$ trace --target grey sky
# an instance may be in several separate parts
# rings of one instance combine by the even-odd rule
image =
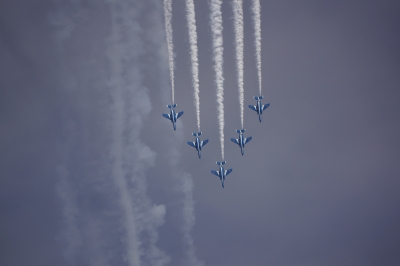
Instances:
[[[222,8],[224,28],[225,152],[228,167],[234,168],[222,190],[220,181],[210,173],[221,156],[219,141],[208,1],[195,0],[198,39],[201,123],[202,137],[210,139],[199,161],[196,151],[185,143],[193,140],[191,133],[197,130],[195,108],[193,102],[188,39],[184,0],[173,0],[173,37],[175,57],[175,101],[185,113],[178,121],[177,131],[161,116],[170,100],[170,86],[161,0],[143,1],[116,0],[112,1],[18,1],[4,0],[0,12],[0,265],[140,265],[187,265],[204,262],[206,266],[274,265],[400,265],[400,221],[400,140],[399,110],[400,66],[400,4],[396,1],[261,1],[263,96],[271,105],[263,115],[263,122],[247,107],[244,114],[246,133],[253,136],[242,158],[239,148],[229,140],[240,126],[238,94],[234,53],[233,15],[230,1],[224,1]],[[245,105],[254,103],[253,96],[258,94],[250,7],[251,1],[244,0],[244,83]]]

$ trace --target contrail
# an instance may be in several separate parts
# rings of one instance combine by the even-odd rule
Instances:
[[[170,74],[171,85],[172,99],[172,104],[174,104],[174,70],[173,49],[173,40],[172,38],[173,34],[171,22],[172,20],[172,0],[164,0],[164,8],[165,28],[166,36],[168,51],[169,66]]]
[[[223,84],[224,80],[223,73],[223,39],[222,32],[223,28],[222,23],[222,14],[221,10],[222,0],[211,0],[210,5],[210,9],[211,13],[210,17],[210,21],[212,33],[213,49],[213,55],[215,75],[215,81],[217,88],[218,117],[219,125],[220,138],[221,148],[222,160],[224,160],[224,102],[224,91]]]
[[[189,38],[190,47],[191,63],[192,79],[194,91],[194,99],[196,111],[198,132],[200,130],[200,106],[199,89],[198,66],[198,56],[197,35],[196,24],[195,13],[195,9],[193,0],[186,0],[187,22],[188,22]]]
[[[171,172],[175,182],[174,183],[177,191],[183,196],[182,201],[182,212],[183,224],[182,228],[183,242],[185,249],[186,260],[184,265],[191,266],[204,266],[204,263],[197,258],[195,245],[192,235],[192,230],[195,223],[195,213],[193,195],[194,186],[193,185],[193,179],[191,175],[187,173],[184,173],[180,165],[181,157],[181,144],[184,143],[184,130],[180,130],[175,132],[167,132],[167,138],[175,140],[168,143],[168,146],[165,150]],[[163,85],[167,80],[167,69],[165,66],[168,64],[165,56],[166,52],[165,42],[163,40],[165,36],[154,35],[153,32],[157,31],[161,27],[163,23],[158,15],[162,9],[162,3],[158,0],[150,0],[149,2],[153,3],[152,11],[155,17],[152,17],[153,25],[152,29],[146,33],[151,41],[155,46],[156,52],[152,51],[159,59],[160,65],[161,78],[157,80]],[[167,96],[163,93],[164,89],[164,86],[160,86],[161,90],[160,96],[162,103],[167,103]]]
[[[242,128],[244,128],[244,103],[243,70],[244,66],[243,59],[243,48],[244,44],[243,39],[243,0],[234,0],[232,3],[233,7],[234,19],[235,43],[236,53],[236,60],[237,74],[239,94],[240,113],[241,123]]]
[[[79,56],[66,62],[60,73],[60,86],[66,99],[62,101],[66,119],[61,119],[67,140],[61,166],[57,168],[57,180],[56,191],[62,204],[63,230],[61,238],[65,247],[64,253],[71,265],[126,265],[133,266],[150,265],[163,266],[169,263],[170,257],[157,247],[158,235],[158,228],[163,224],[166,211],[165,205],[152,203],[147,193],[146,170],[155,164],[156,153],[143,143],[140,134],[152,108],[148,91],[143,85],[142,70],[144,63],[139,59],[145,55],[146,47],[142,37],[143,29],[139,24],[149,1],[116,0],[104,0],[87,3],[91,12],[85,12],[76,0],[76,7],[67,0],[62,10],[61,23],[56,17],[50,23],[55,23],[57,44],[63,46],[59,49],[62,60],[67,57],[60,52],[74,50],[77,44],[81,43],[85,35],[79,34],[89,30],[86,18],[104,20],[104,14],[110,14],[108,26],[105,32],[109,37],[105,39],[103,35],[95,41],[105,43],[104,50],[94,53],[88,53],[87,49],[77,51]],[[70,95],[70,86],[84,88],[76,93],[86,96],[71,100]],[[165,41],[163,23],[158,23],[155,32]],[[92,67],[88,68],[83,62],[90,62]],[[159,0],[160,10],[163,3]],[[71,42],[64,42],[68,37]],[[161,21],[162,13],[158,12]],[[80,12],[85,15],[75,15]],[[76,30],[78,34],[71,34]]]
[[[125,125],[126,115],[124,111],[125,105],[123,98],[123,83],[121,80],[120,74],[122,71],[121,52],[118,46],[121,36],[120,29],[117,24],[117,13],[115,5],[111,7],[112,22],[111,45],[109,53],[109,57],[111,68],[111,78],[110,82],[111,88],[111,93],[114,105],[113,120],[113,132],[111,154],[114,161],[112,169],[112,175],[114,178],[116,186],[120,192],[120,196],[119,200],[123,210],[125,212],[124,227],[126,231],[127,253],[128,261],[131,266],[140,266],[140,243],[138,235],[133,203],[130,197],[126,179],[125,180],[126,172],[123,166],[123,158],[124,146],[121,140],[125,129]]]
[[[261,66],[261,11],[260,0],[253,0],[252,10],[253,14],[254,32],[254,37],[255,37],[254,41],[256,53],[256,63],[258,72],[259,88],[259,95],[261,95],[262,91],[262,87]]]
[[[126,257],[130,266],[151,265],[163,266],[167,264],[170,260],[166,254],[155,245],[158,240],[157,228],[163,224],[166,211],[165,205],[154,205],[147,195],[147,184],[145,170],[154,164],[156,154],[140,140],[140,131],[143,126],[143,122],[151,109],[150,98],[143,86],[140,66],[131,62],[138,62],[138,57],[144,53],[144,44],[139,37],[140,30],[137,26],[137,17],[140,13],[130,0],[120,1],[115,2],[112,11],[112,32],[109,56],[111,67],[111,77],[110,88],[113,101],[114,118],[112,145],[113,165],[112,173],[120,195],[119,201],[125,216],[122,220],[126,234]]]

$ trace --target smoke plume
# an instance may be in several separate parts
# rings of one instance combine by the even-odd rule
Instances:
[[[192,80],[193,84],[194,93],[194,103],[195,103],[197,123],[198,131],[200,131],[200,106],[199,89],[198,66],[198,58],[197,35],[196,24],[195,13],[195,9],[193,0],[186,0],[186,10],[189,34],[190,51],[191,61]]]
[[[243,0],[233,0],[232,5],[233,5],[234,21],[235,40],[236,56],[236,60],[237,74],[238,84],[239,96],[240,114],[242,130],[244,127],[244,99],[243,70],[244,66],[243,59],[243,49],[244,45],[243,36]]]
[[[259,95],[262,95],[262,86],[261,65],[261,11],[260,0],[253,0],[252,10],[253,14],[254,32],[254,41],[256,53],[255,52],[256,58],[256,62],[258,74],[259,86]]]
[[[168,51],[169,66],[170,76],[171,87],[172,99],[172,104],[174,104],[174,69],[173,48],[173,36],[172,23],[171,25],[172,19],[172,0],[164,0],[164,8],[165,28],[166,36]]]
[[[224,118],[224,91],[223,84],[224,80],[223,73],[223,39],[222,32],[223,28],[222,23],[222,14],[221,10],[222,0],[211,0],[210,3],[210,21],[212,33],[213,59],[214,63],[215,77],[215,81],[217,88],[217,106],[219,127],[221,150],[222,160],[224,160],[224,127],[225,123]]]

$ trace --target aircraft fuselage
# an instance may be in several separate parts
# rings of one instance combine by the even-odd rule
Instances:
[[[170,116],[171,122],[173,123],[173,127],[175,131],[176,129],[176,114],[174,109],[172,107],[170,110]]]

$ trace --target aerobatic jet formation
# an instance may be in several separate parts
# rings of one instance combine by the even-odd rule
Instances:
[[[216,163],[219,167],[219,171],[211,170],[211,173],[219,177],[222,183],[222,187],[224,188],[224,183],[226,176],[232,172],[232,168],[227,170],[224,169],[223,165],[225,165],[226,161],[222,161],[224,162],[216,162]]]
[[[219,177],[224,189],[224,183],[227,175],[231,173],[232,169],[225,170],[225,148],[226,142],[225,133],[224,82],[224,46],[222,30],[223,26],[222,11],[222,0],[209,0],[213,3],[210,6],[210,17],[212,48],[212,54],[214,74],[214,81],[216,92],[217,116],[220,147],[222,161],[217,163],[219,169],[215,170],[211,170],[211,173]],[[231,141],[239,146],[242,156],[244,156],[244,149],[246,144],[253,139],[251,136],[245,137],[244,121],[245,119],[245,100],[244,71],[244,42],[248,42],[244,34],[245,30],[243,26],[244,16],[244,8],[242,0],[232,0],[233,16],[233,21],[235,54],[236,72],[239,104],[240,124],[239,129],[235,131],[239,134],[238,138],[231,138]],[[201,116],[200,107],[199,65],[199,52],[194,0],[186,0],[186,13],[189,45],[191,81],[193,92],[193,101],[195,112],[197,131],[191,134],[196,138],[192,141],[187,141],[188,145],[196,149],[199,159],[201,159],[202,148],[210,141],[207,139],[201,140],[201,125],[200,120]],[[262,114],[270,105],[270,103],[262,104],[263,94],[262,90],[263,86],[262,80],[261,9],[261,0],[252,0],[252,6],[251,8],[253,20],[254,32],[255,66],[257,71],[258,85],[258,91],[253,93],[260,96],[253,96],[256,101],[256,105],[249,105],[247,106],[258,114],[260,123],[262,122]],[[172,0],[164,0],[164,13],[165,33],[168,56],[171,95],[169,109],[169,113],[161,115],[171,121],[175,132],[177,120],[185,113],[175,111],[176,106],[175,101],[175,74],[174,49],[172,19]]]
[[[262,96],[254,96],[254,99],[258,101],[257,102],[255,106],[253,105],[248,105],[250,109],[256,111],[259,116],[259,121],[261,122],[262,120],[261,116],[263,111],[270,106],[270,103],[269,103],[262,105],[261,100],[264,97]]]
[[[247,138],[245,138],[243,134],[245,131],[245,129],[241,129],[243,130],[236,130],[237,133],[239,133],[239,137],[238,139],[232,138],[231,137],[231,141],[238,145],[241,149],[241,154],[244,155],[244,150],[245,144],[249,142],[252,138],[251,136]]]
[[[173,125],[174,130],[176,130],[176,122],[179,117],[185,112],[183,111],[176,113],[174,109],[177,105],[175,104],[172,105],[167,105],[168,108],[170,108],[170,114],[162,114],[163,116],[171,121]]]
[[[208,143],[208,139],[201,141],[199,137],[201,136],[202,132],[197,132],[199,133],[192,133],[192,135],[196,137],[195,141],[193,142],[187,142],[188,144],[189,145],[195,148],[198,152],[198,157],[201,158],[201,151],[202,147]]]

